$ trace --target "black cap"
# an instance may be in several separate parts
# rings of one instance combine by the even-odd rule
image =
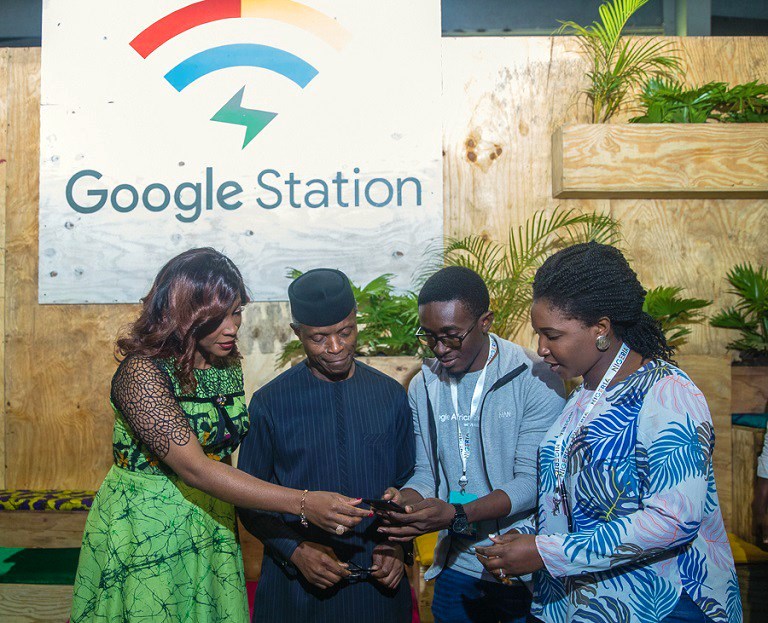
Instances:
[[[335,325],[345,319],[352,311],[356,305],[353,292],[348,278],[343,272],[334,269],[318,268],[306,272],[293,281],[288,288],[288,294],[290,302],[292,315],[296,322],[313,327],[323,327]]]

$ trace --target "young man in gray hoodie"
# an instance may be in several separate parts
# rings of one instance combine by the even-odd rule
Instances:
[[[533,512],[536,503],[537,451],[540,441],[564,405],[562,382],[537,355],[489,332],[493,318],[486,286],[478,274],[464,267],[446,267],[429,278],[418,297],[421,340],[432,350],[436,358],[425,361],[420,373],[411,381],[409,391],[416,441],[416,464],[414,474],[401,490],[389,489],[385,497],[406,507],[408,513],[389,513],[381,530],[393,540],[407,540],[429,532],[440,530],[432,567],[425,574],[426,579],[437,578],[432,608],[436,623],[524,622],[530,607],[530,592],[518,578],[502,578],[502,583],[483,569],[474,552],[475,546],[492,544],[488,536],[505,532]]]

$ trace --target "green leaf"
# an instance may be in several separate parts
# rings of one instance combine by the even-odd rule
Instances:
[[[494,318],[493,330],[503,337],[513,337],[522,327],[527,326],[530,306],[532,302],[532,283],[535,272],[547,257],[557,250],[575,243],[593,240],[610,244],[619,244],[620,238],[618,223],[608,215],[584,213],[556,208],[551,214],[541,211],[536,212],[517,228],[511,228],[507,234],[505,243],[501,243],[484,236],[473,235],[457,239],[449,239],[446,243],[444,261],[446,265],[456,265],[468,267],[478,273],[488,286]]]
[[[622,35],[628,21],[635,12],[645,4],[648,0],[611,0],[599,6],[598,11],[600,19],[587,26],[582,26],[572,21],[562,21],[557,33],[575,35],[578,40],[582,53],[589,58],[592,69],[586,74],[592,84],[584,91],[592,104],[592,122],[605,122],[620,108],[629,91],[652,73],[670,78],[680,73],[682,66],[677,51],[670,42],[656,39],[624,39]]]
[[[689,325],[702,323],[705,319],[700,310],[710,305],[713,301],[704,299],[684,298],[680,296],[683,288],[672,286],[662,286],[649,290],[646,294],[643,309],[659,322],[670,346],[677,348],[687,343],[687,337],[691,332]]]
[[[736,296],[737,300],[735,305],[721,310],[710,319],[711,326],[739,332],[740,337],[727,345],[729,349],[753,356],[768,357],[768,271],[765,266],[753,267],[750,263],[736,264],[725,276],[731,288],[728,292]]]

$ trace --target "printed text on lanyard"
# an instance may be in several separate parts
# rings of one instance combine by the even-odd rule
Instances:
[[[589,415],[616,374],[623,364],[630,351],[626,344],[622,344],[620,349],[596,390],[576,425],[566,437],[566,433],[573,417],[574,409],[570,413],[555,441],[554,464],[556,479],[556,489],[553,501],[553,515],[559,514],[561,502],[566,502],[565,479],[567,468],[568,457],[573,441],[578,437],[578,433]]]

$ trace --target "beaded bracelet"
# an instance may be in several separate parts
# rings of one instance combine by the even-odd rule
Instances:
[[[305,514],[305,505],[306,495],[308,494],[308,490],[304,490],[302,494],[300,506],[300,522],[303,527],[306,528],[310,525],[309,524]]]

